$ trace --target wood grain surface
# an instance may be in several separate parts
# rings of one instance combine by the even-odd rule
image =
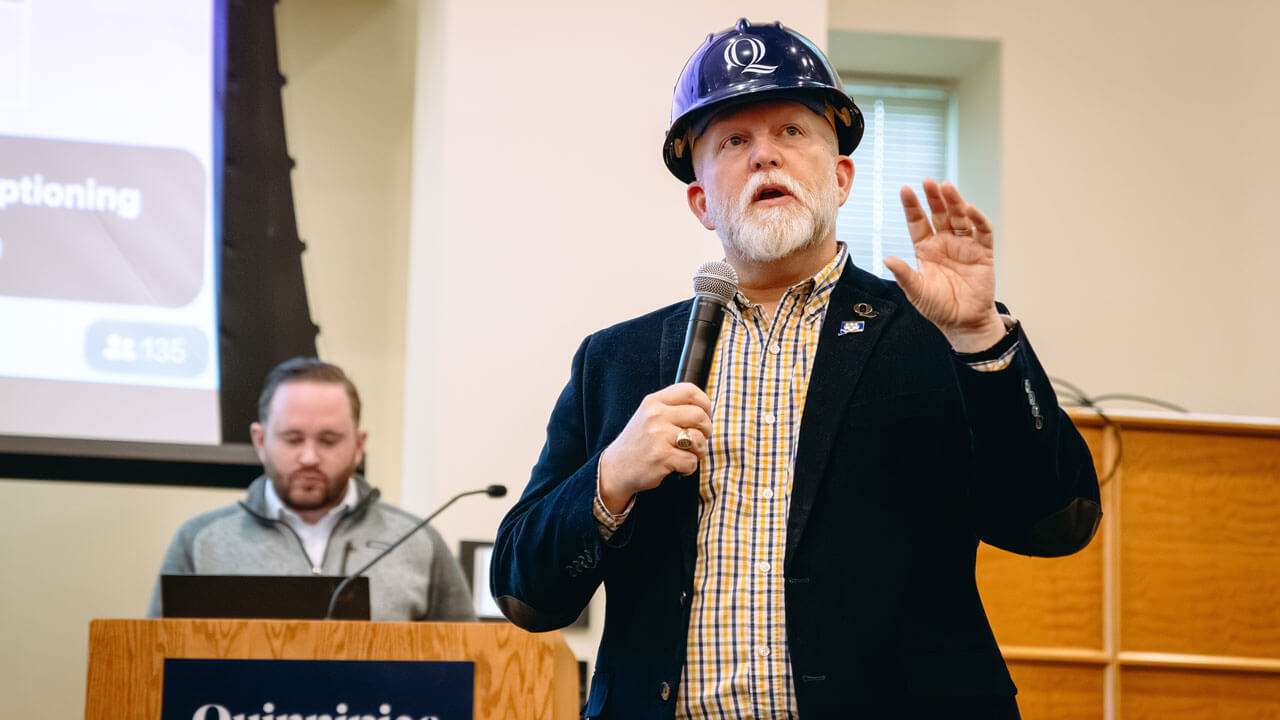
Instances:
[[[1049,560],[1019,557],[983,545],[978,555],[978,580],[984,604],[1013,673],[1024,718],[1095,718],[1099,720],[1234,718],[1280,719],[1280,421],[1198,417],[1153,413],[1109,413],[1107,419],[1090,412],[1072,412],[1072,418],[1091,447],[1100,477],[1116,469],[1102,487],[1104,516],[1099,534],[1085,551],[1068,558]]]
[[[1076,648],[1099,650],[1103,649],[1103,532],[1101,528],[1098,536],[1081,552],[1065,558],[1033,558],[1014,554],[983,544],[979,548],[977,570],[978,587],[996,638],[1003,645]],[[1094,456],[1096,466],[1101,467],[1106,457],[1104,434],[1100,427],[1081,427],[1081,432]]]
[[[531,634],[503,623],[384,623],[325,621],[206,620],[94,620],[90,627],[90,654],[87,687],[86,719],[128,718],[153,719],[160,715],[164,658],[188,658],[399,660],[474,661],[475,665],[475,720],[558,720],[576,717],[578,692],[575,660],[559,633]]]
[[[1010,660],[1009,668],[1019,692],[1017,697],[1022,720],[1099,720],[1104,715],[1103,666],[1064,663],[1015,661]]]
[[[1280,443],[1270,438],[1147,431],[1126,431],[1121,515],[1121,629],[1121,650],[1280,658]]]
[[[1003,645],[1050,646],[1101,650],[1103,646],[1102,617],[1102,541],[1096,538],[1084,551],[1066,558],[1031,558],[1017,555],[985,545],[980,546],[977,573],[979,590],[996,638]]]
[[[1165,669],[1126,669],[1121,672],[1121,714],[1124,720],[1280,720],[1280,675]]]

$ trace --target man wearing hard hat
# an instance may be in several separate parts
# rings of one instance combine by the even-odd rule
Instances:
[[[984,613],[973,574],[979,540],[1014,552],[1051,557],[1076,552],[1090,541],[1101,517],[1097,479],[1087,447],[1062,410],[1022,329],[994,300],[993,226],[951,186],[925,180],[926,209],[906,187],[902,196],[918,269],[896,258],[885,262],[898,281],[886,282],[853,265],[835,234],[836,212],[850,192],[863,118],[826,58],[804,37],[781,25],[743,22],[709,37],[688,62],[677,84],[663,156],[700,223],[717,233],[739,285],[731,290],[705,388],[673,381],[693,303],[686,301],[595,333],[584,341],[574,359],[572,375],[550,418],[546,445],[523,495],[498,529],[491,582],[500,606],[513,623],[537,632],[572,623],[602,582],[608,588],[605,626],[584,716],[615,718],[1018,717],[1015,690]]]

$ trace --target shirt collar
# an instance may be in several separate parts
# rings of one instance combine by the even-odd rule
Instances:
[[[265,487],[265,500],[268,517],[281,520],[291,517],[301,522],[301,517],[284,505],[274,488],[274,483],[269,477]],[[343,499],[325,515],[320,521],[326,520],[333,516],[354,508],[358,502],[358,493],[354,477],[348,477]]]
[[[784,299],[789,295],[807,296],[804,317],[809,320],[824,313],[828,298],[841,276],[848,259],[847,244],[837,240],[837,252],[831,261],[814,275],[790,287],[784,295]],[[745,312],[754,304],[739,290],[735,296],[736,309],[741,312]]]
[[[848,253],[846,243],[837,241],[837,252],[834,258],[807,282],[813,283],[805,313],[806,319],[812,319],[820,314],[824,314],[831,293],[838,282],[847,263]]]

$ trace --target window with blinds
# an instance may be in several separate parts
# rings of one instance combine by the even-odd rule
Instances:
[[[950,127],[952,95],[948,90],[934,87],[881,86],[851,82],[846,88],[864,114],[865,129],[862,141],[851,157],[855,166],[853,189],[849,198],[840,210],[837,221],[837,238],[847,244],[854,263],[869,272],[892,280],[892,275],[883,265],[884,257],[897,256],[916,266],[899,195],[902,185],[909,185],[924,204],[922,182],[927,176],[940,182],[952,178],[955,169],[949,166],[949,144],[954,136],[954,128]]]

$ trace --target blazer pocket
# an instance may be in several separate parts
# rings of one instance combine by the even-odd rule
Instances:
[[[917,651],[905,656],[903,662],[908,694],[926,696],[1014,696],[1017,691],[1001,655],[997,650],[984,648],[959,650]]]
[[[846,424],[856,427],[886,427],[938,417],[943,414],[944,402],[944,395],[942,390],[928,390],[897,395],[849,406]]]
[[[588,697],[582,713],[584,718],[596,718],[602,715],[606,707],[611,681],[611,673],[607,671],[596,671],[591,678]]]

